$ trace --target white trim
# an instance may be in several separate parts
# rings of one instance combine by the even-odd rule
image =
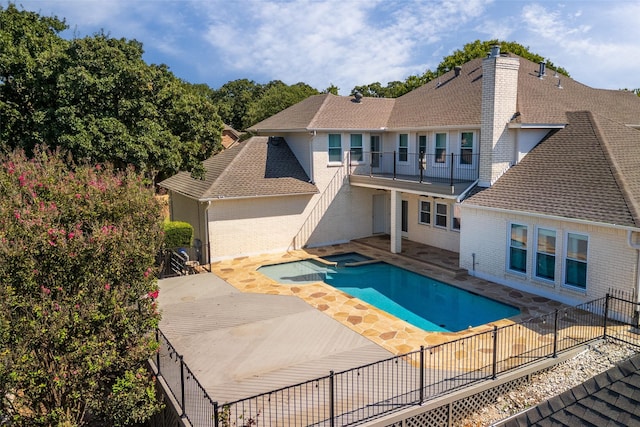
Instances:
[[[450,225],[449,222],[449,210],[450,212],[449,206],[451,206],[447,203],[443,203],[438,201],[439,200],[434,200],[434,207],[435,207],[433,216],[434,218],[433,222],[433,226],[436,228],[442,229],[449,230]],[[438,217],[441,217],[444,216],[446,222],[446,226],[438,225],[437,222]],[[446,210],[445,214],[443,215],[438,213],[438,206],[441,205],[445,206]]]
[[[562,275],[560,283],[561,283],[562,287],[576,292],[583,293],[587,293],[588,282],[589,272],[589,253],[590,247],[589,243],[590,239],[590,235],[588,233],[565,230],[564,233],[564,239],[562,263]],[[568,258],[567,255],[569,248],[569,234],[586,237],[587,242],[587,246],[586,259],[584,262],[586,266],[585,284],[584,288],[574,285],[566,283],[566,262]],[[574,261],[583,262],[578,260]]]
[[[547,284],[551,284],[555,285],[557,278],[558,247],[558,231],[554,228],[547,227],[538,225],[535,225],[534,228],[533,256],[532,265],[532,279]],[[554,276],[553,280],[543,277],[537,275],[537,264],[538,252],[539,230],[544,230],[553,232],[555,236],[554,255],[553,255],[555,259],[554,264],[554,268],[553,272]]]
[[[419,197],[421,198],[418,198],[418,224],[431,227],[432,225],[433,227],[433,200],[422,197]],[[427,203],[429,206],[429,222],[424,222],[421,220],[423,211],[422,208],[422,203]]]
[[[563,217],[559,216],[536,213],[524,211],[518,211],[500,208],[490,207],[469,203],[465,206],[476,209],[482,210],[519,215],[536,218],[542,218],[559,221],[594,226],[600,226],[605,228],[609,228],[632,231],[636,232],[640,232],[639,227],[625,226],[614,224],[603,223],[594,221]]]
[[[529,271],[530,246],[529,241],[529,228],[530,228],[529,224],[523,224],[519,222],[510,221],[507,231],[507,244],[505,272],[516,275],[520,277],[528,277]],[[512,269],[511,268],[511,240],[512,229],[514,225],[519,226],[525,227],[526,231],[525,237],[526,241],[525,246],[525,270],[524,272]]]

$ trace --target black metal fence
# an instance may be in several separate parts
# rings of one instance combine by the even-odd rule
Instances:
[[[470,153],[460,154],[448,153],[433,154],[397,151],[389,152],[359,152],[349,151],[349,159],[350,173],[356,175],[363,175],[373,177],[385,177],[395,179],[403,178],[421,182],[428,182],[435,181],[452,185],[458,182],[471,182],[479,178],[479,155]]]
[[[156,264],[158,271],[159,279],[197,273],[199,269],[204,269],[208,267],[204,263],[206,254],[202,251],[205,249],[201,244],[194,246],[188,246],[177,248],[162,248],[158,253],[156,257]]]
[[[331,372],[326,376],[237,401],[220,404],[212,401],[165,337],[159,332],[161,350],[158,354],[158,368],[185,415],[194,426],[236,427],[257,425],[264,426],[338,426],[354,425],[444,395],[479,382],[495,379],[498,375],[545,358],[555,357],[559,353],[601,338],[614,338],[640,347],[638,331],[638,302],[630,298],[609,295],[578,306],[563,309],[518,323],[500,327],[495,326],[484,331],[449,342],[419,350],[341,372]]]
[[[193,426],[213,426],[216,418],[216,404],[210,397],[192,372],[184,362],[183,356],[178,353],[163,333],[157,329],[157,337],[159,348],[154,361],[158,376],[162,376],[178,406],[182,416],[187,418]]]

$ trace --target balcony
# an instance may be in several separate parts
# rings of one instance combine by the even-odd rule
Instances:
[[[436,154],[415,153],[398,151],[388,152],[362,152],[358,150],[352,150],[349,154],[349,175],[351,185],[374,188],[393,189],[441,195],[452,195],[457,196],[463,193],[475,183],[479,174],[479,155],[471,153],[453,154],[440,153]]]

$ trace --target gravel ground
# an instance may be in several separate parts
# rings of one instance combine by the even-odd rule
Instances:
[[[612,367],[618,362],[629,358],[638,351],[637,347],[615,341],[608,341],[593,346],[574,357],[540,374],[532,375],[531,382],[516,389],[498,398],[495,404],[487,406],[480,412],[472,415],[455,426],[462,427],[484,427],[513,415],[559,394]]]

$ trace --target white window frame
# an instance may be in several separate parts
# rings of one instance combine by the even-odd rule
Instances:
[[[364,138],[363,134],[359,133],[360,134],[350,134],[350,142],[351,162],[358,164],[364,163]],[[354,137],[360,136],[360,147],[354,147]],[[359,149],[359,158],[354,159],[353,153],[355,149],[356,153]]]
[[[432,218],[432,201],[427,199],[419,199],[418,207],[419,209],[418,218],[418,222],[423,225],[431,225],[433,221]],[[426,222],[422,221],[423,215],[425,212],[428,216],[428,221]],[[426,212],[423,208],[424,204],[429,207],[427,211]]]
[[[459,151],[458,166],[462,168],[471,168],[475,167],[475,162],[476,164],[475,158],[478,156],[473,156],[476,152],[477,139],[475,131],[469,131],[461,131],[459,134]],[[472,141],[471,148],[463,148],[462,144],[463,138],[463,134],[472,134]],[[462,163],[463,156],[462,149],[471,150],[471,159],[470,163]]]
[[[433,222],[435,227],[441,228],[443,229],[447,229],[449,220],[449,204],[436,201],[434,204],[435,206],[433,217],[434,217]],[[438,206],[445,206],[445,212],[441,214],[438,210]],[[438,220],[444,217],[445,224],[443,225],[438,224]]]
[[[398,135],[398,157],[397,161],[403,163],[408,163],[409,159],[409,134],[403,133],[402,133]],[[406,138],[406,146],[403,147],[402,144],[403,140],[403,136],[407,137]],[[402,157],[402,153],[404,149],[405,158],[403,161]]]
[[[338,133],[330,133],[327,137],[327,145],[328,163],[335,165],[341,165],[343,160],[342,143],[342,134]],[[337,136],[340,144],[339,147],[331,147],[331,142],[332,136]],[[340,160],[332,160],[332,156],[331,153],[332,149],[334,150],[338,149],[340,154],[339,153]]]
[[[451,226],[451,230],[458,232],[460,231],[461,223],[461,218],[455,216],[456,210],[459,210],[459,205],[456,209],[456,205],[453,205],[451,210],[450,208],[451,216],[450,222]]]
[[[589,267],[588,269],[589,251],[589,235],[585,233],[579,232],[567,231],[564,236],[563,264],[562,275],[562,282],[564,287],[581,292],[586,293],[588,281]],[[568,267],[567,265],[568,261],[580,262],[585,264],[585,272],[584,287],[579,285],[567,282]],[[584,260],[569,258],[570,245],[569,243],[570,235],[584,237],[586,241],[587,246]]]
[[[508,271],[519,275],[526,275],[529,270],[528,268],[529,246],[528,241],[529,243],[529,226],[526,224],[516,223],[514,222],[509,224],[507,239],[507,267],[506,265]],[[524,251],[524,271],[517,269],[512,268],[512,248],[515,249]],[[513,232],[514,226],[523,227],[525,231],[524,240],[524,248],[520,248],[511,244],[514,242],[513,236]]]
[[[432,162],[434,166],[443,167],[448,167],[449,143],[449,132],[434,132],[433,135],[433,162]],[[442,161],[439,161],[438,156],[438,150],[441,150],[443,148],[438,147],[437,143],[438,139],[438,135],[445,135],[444,157]]]
[[[535,227],[534,257],[534,267],[533,274],[536,279],[539,280],[551,283],[555,283],[557,276],[556,272],[557,268],[558,256],[557,249],[558,251],[558,233],[555,229],[547,227]],[[538,274],[538,266],[539,264],[538,259],[540,255],[545,256],[553,256],[554,260],[553,267],[553,278],[549,278]],[[540,248],[540,231],[553,232],[555,241],[553,248],[553,253],[546,252]]]

